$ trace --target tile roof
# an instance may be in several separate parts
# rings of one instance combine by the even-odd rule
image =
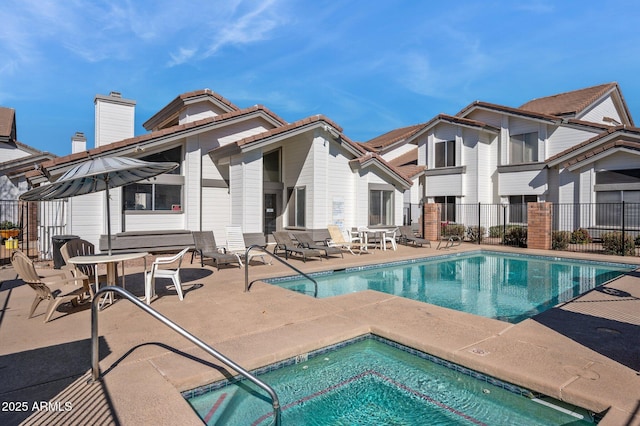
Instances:
[[[563,151],[552,156],[546,160],[547,164],[553,163],[559,161],[564,157],[568,159],[563,163],[565,167],[573,161],[571,155],[576,153],[576,158],[594,155],[589,153],[595,153],[600,152],[602,146],[608,146],[608,150],[612,146],[608,145],[614,142],[620,143],[627,142],[636,143],[640,138],[640,128],[632,128],[625,126],[616,126],[605,130],[605,131],[587,140],[573,146]],[[593,148],[582,152],[586,148],[593,144]],[[607,139],[612,139],[603,145],[602,141]],[[578,155],[579,151],[582,153]],[[583,157],[580,161],[584,160]]]
[[[606,151],[616,148],[625,148],[640,152],[640,141],[633,141],[621,139],[617,139],[608,142],[604,144],[598,146],[582,154],[576,156],[563,163],[563,167],[569,167]]]
[[[315,115],[298,121],[257,134],[214,149],[209,152],[210,155],[224,155],[235,148],[236,149],[296,130],[315,123],[325,123],[338,131],[340,140],[352,149],[353,154],[357,157],[350,161],[361,165],[368,163],[370,161],[376,161],[403,181],[410,187],[412,184],[411,180],[396,167],[390,164],[376,153],[368,151],[359,143],[354,142],[342,133],[342,128],[330,119],[323,115]]]
[[[335,128],[338,132],[342,132],[342,128],[330,119],[323,115],[315,115],[310,117],[272,129],[271,130],[254,135],[241,139],[234,143],[238,146],[242,146],[280,134],[285,133],[293,129],[309,124],[322,121]],[[347,136],[342,135],[344,139]]]
[[[425,126],[425,123],[421,123],[392,130],[386,133],[369,140],[363,144],[367,149],[380,150],[395,143],[409,138],[412,136]]]
[[[15,117],[15,110],[11,108],[0,107],[0,137],[8,139],[12,137],[12,133],[14,129]]]
[[[577,115],[604,95],[618,87],[617,83],[614,82],[562,93],[550,96],[534,99],[520,106],[519,109],[542,114],[558,116]]]
[[[51,168],[57,166],[81,161],[92,156],[100,156],[109,154],[110,151],[115,151],[145,143],[150,143],[157,140],[174,136],[178,136],[182,133],[188,132],[205,126],[220,123],[259,112],[264,113],[278,121],[283,120],[266,108],[260,105],[257,105],[252,107],[212,117],[208,117],[203,119],[174,126],[168,128],[115,142],[85,151],[71,154],[54,159],[43,163],[43,169]],[[26,176],[36,176],[38,172],[30,172]]]
[[[179,95],[170,102],[145,122],[143,123],[143,127],[148,130],[153,130],[162,125],[172,117],[176,117],[179,113],[191,99],[202,97],[210,97],[224,106],[227,112],[239,111],[241,109],[227,99],[209,89],[203,89],[184,93]]]
[[[414,147],[406,152],[394,158],[386,161],[395,166],[401,166],[409,164],[413,164],[417,163],[418,155],[418,147]]]
[[[498,132],[501,130],[498,128],[493,126],[477,120],[469,119],[464,117],[458,116],[454,116],[440,113],[427,123],[425,127],[430,127],[439,122],[443,122],[470,127],[474,127],[494,132]]]
[[[550,122],[558,122],[560,118],[553,115],[516,108],[480,101],[475,101],[456,114],[456,117],[463,117],[472,111],[477,108],[490,110],[531,118],[538,119]]]

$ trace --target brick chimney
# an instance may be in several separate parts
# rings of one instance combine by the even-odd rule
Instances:
[[[108,96],[102,95],[96,95],[94,100],[95,108],[95,147],[101,146],[125,139],[130,138],[134,136],[134,132],[135,100],[123,99],[120,92],[112,91]]]

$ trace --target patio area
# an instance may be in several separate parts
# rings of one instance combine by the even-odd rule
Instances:
[[[199,262],[189,263],[190,253],[183,264],[184,301],[180,302],[174,290],[165,290],[160,280],[152,307],[248,370],[371,332],[478,371],[599,413],[608,410],[600,425],[640,425],[640,272],[636,271],[606,285],[609,291],[592,291],[576,300],[514,325],[370,290],[321,300],[256,281],[250,292],[244,292],[244,268],[199,266]],[[203,424],[179,393],[223,378],[225,366],[126,300],[119,300],[99,313],[100,365],[104,380],[90,384],[90,306],[63,306],[47,324],[43,324],[44,306],[33,319],[27,319],[34,291],[17,279],[11,266],[0,269],[0,373],[1,424]],[[479,248],[556,256],[560,253],[462,244],[446,250],[398,245],[398,251],[373,250],[363,255],[291,261],[298,269],[308,272],[475,250]],[[127,265],[126,289],[140,297],[144,296],[142,261]],[[283,264],[264,265],[257,261],[250,268],[250,280],[293,274]],[[640,264],[639,258],[592,255],[587,253],[561,253],[566,257]]]

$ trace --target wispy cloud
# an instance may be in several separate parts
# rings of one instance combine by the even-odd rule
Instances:
[[[255,7],[244,13],[236,19],[232,19],[229,23],[220,29],[219,33],[214,36],[214,40],[205,54],[205,56],[211,56],[227,45],[239,45],[264,40],[272,30],[282,23],[282,18],[278,17],[275,6],[278,4],[276,0],[266,0],[254,6]]]

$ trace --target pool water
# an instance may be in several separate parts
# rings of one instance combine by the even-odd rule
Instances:
[[[375,290],[469,313],[516,323],[542,312],[558,304],[569,300],[638,267],[619,263],[590,262],[551,257],[516,255],[484,251],[476,251],[471,253],[444,256],[392,264],[353,268],[342,271],[315,275],[313,277],[318,283],[318,297],[323,298],[366,290]],[[297,276],[266,281],[285,288],[310,294],[314,292],[314,283]]]
[[[513,425],[580,425],[593,424],[586,411],[568,406],[550,408],[556,401],[534,397],[529,391],[482,375],[447,362],[374,336],[370,338],[360,338],[337,349],[323,350],[297,358],[297,363],[260,375],[261,379],[274,388],[282,406],[282,425]],[[266,425],[274,422],[271,403],[266,393],[247,381],[240,381],[209,392],[188,398],[190,404],[207,425]]]

